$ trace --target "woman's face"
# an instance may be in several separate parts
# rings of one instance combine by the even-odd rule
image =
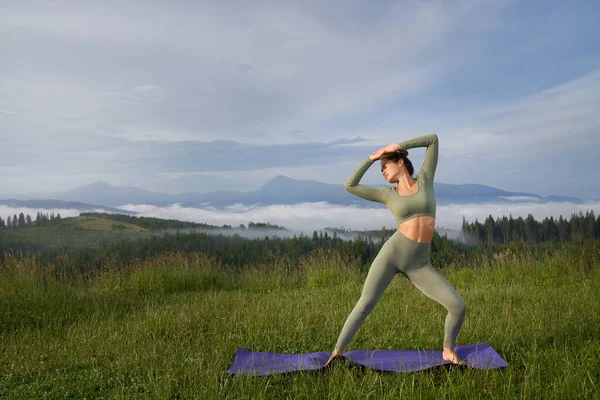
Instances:
[[[383,159],[381,162],[381,171],[384,178],[387,181],[391,183],[399,181],[399,177],[403,163],[403,160],[401,159],[396,162],[389,159]]]

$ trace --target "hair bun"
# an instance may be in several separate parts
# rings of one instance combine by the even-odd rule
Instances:
[[[400,149],[398,152],[401,156],[405,157],[408,156],[408,151],[404,149]]]

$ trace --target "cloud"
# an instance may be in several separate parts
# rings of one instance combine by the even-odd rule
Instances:
[[[156,85],[140,85],[134,87],[134,92],[140,94],[146,94],[152,92],[154,92],[160,89],[160,87]]]
[[[536,202],[534,201],[539,201],[539,199],[535,197],[525,196],[499,196],[502,198],[513,201],[520,201],[522,202],[527,201],[531,201]]]
[[[343,182],[358,161],[381,146],[434,131],[441,137],[438,181],[450,183],[479,182],[508,190],[551,191],[558,180],[566,194],[600,196],[600,187],[575,181],[600,172],[589,150],[597,135],[600,82],[596,53],[582,40],[597,31],[593,10],[569,9],[566,14],[547,7],[531,19],[519,2],[436,1],[412,2],[308,1],[285,3],[257,2],[148,3],[141,14],[136,2],[105,2],[94,4],[26,4],[19,1],[4,7],[0,17],[0,34],[12,40],[0,42],[0,52],[6,56],[0,66],[0,101],[11,109],[0,112],[0,146],[12,149],[0,163],[0,167],[28,165],[30,169],[4,178],[5,187],[23,191],[29,185],[47,189],[70,188],[101,179],[119,185],[145,184],[151,190],[187,191],[190,180],[168,183],[158,173],[179,175],[203,172],[240,179],[257,187],[272,176],[288,172],[296,178]],[[413,151],[413,164],[422,163],[422,150]],[[15,110],[29,118],[7,118]],[[550,161],[560,154],[562,170]],[[587,174],[575,174],[567,169],[576,167]]]
[[[476,158],[487,162],[513,160],[523,157],[538,157],[543,158],[570,150],[582,150],[597,137],[598,128],[600,124],[600,115],[597,111],[600,101],[600,70],[593,70],[568,81],[549,86],[539,91],[522,96],[501,101],[490,98],[487,102],[476,104],[464,103],[464,110],[443,110],[444,103],[429,110],[414,113],[409,117],[400,110],[395,117],[387,119],[375,130],[366,129],[352,132],[364,135],[367,131],[371,142],[387,143],[390,138],[409,138],[419,135],[419,131],[426,133],[436,132],[440,137],[441,155],[451,158]],[[428,127],[427,132],[421,131],[424,126]],[[437,116],[432,120],[431,115]]]
[[[252,68],[252,66],[247,64],[238,64],[237,66],[238,70],[245,72],[249,72]]]
[[[341,2],[324,5],[315,2],[284,7],[258,2],[249,7],[217,3],[185,8],[177,5],[152,5],[145,9],[144,18],[137,18],[139,11],[134,4],[120,3],[111,6],[53,5],[52,19],[42,3],[33,10],[16,5],[7,8],[0,19],[6,30],[31,47],[52,45],[52,64],[45,63],[47,55],[43,52],[17,53],[17,47],[8,44],[8,53],[18,55],[11,64],[48,65],[37,74],[37,85],[64,82],[51,92],[21,85],[31,77],[14,69],[4,78],[15,83],[11,96],[20,91],[30,102],[58,102],[56,110],[67,102],[71,110],[98,107],[97,100],[89,93],[74,93],[65,82],[66,76],[96,90],[125,93],[129,82],[151,77],[154,82],[134,85],[134,94],[148,93],[159,87],[168,88],[170,94],[164,101],[130,109],[112,108],[111,114],[87,118],[90,129],[100,120],[111,121],[126,119],[134,127],[156,126],[174,130],[195,132],[198,138],[206,132],[231,135],[254,141],[258,130],[264,132],[263,143],[276,139],[277,133],[291,124],[300,126],[368,110],[386,102],[432,86],[444,76],[446,68],[460,61],[446,45],[455,40],[462,23],[476,14],[483,18],[495,12],[492,8],[474,6],[475,2],[463,1],[449,7],[441,3],[407,3],[373,7],[377,24],[355,27],[362,5]],[[460,45],[467,49],[469,42],[462,40]],[[73,51],[86,56],[73,58]],[[54,95],[59,89],[62,95],[60,100]]]
[[[375,230],[383,228],[392,229],[396,227],[395,221],[389,210],[382,208],[361,208],[353,206],[340,206],[322,202],[291,205],[275,205],[263,207],[243,205],[239,204],[230,207],[228,211],[222,211],[212,208],[193,208],[183,207],[178,204],[162,207],[151,205],[125,205],[118,208],[141,213],[137,216],[144,216],[206,223],[219,226],[226,225],[237,227],[241,224],[247,226],[249,222],[259,223],[268,223],[285,227],[296,234],[312,235],[313,231],[328,228],[336,228],[351,229],[356,231]],[[509,204],[474,204],[437,206],[436,229],[440,234],[448,233],[448,237],[454,237],[461,228],[463,215],[467,222],[483,221],[490,215],[495,219],[511,215],[515,219],[519,217],[526,218],[530,212],[539,223],[546,217],[552,216],[557,220],[561,215],[568,220],[572,214],[593,210],[596,215],[600,215],[600,202],[589,202],[584,204],[562,203],[549,203],[543,204],[528,202]],[[16,209],[0,205],[0,216],[4,219],[20,212],[31,215],[33,219],[38,210],[25,208]],[[48,214],[59,211],[62,217],[80,215],[78,210],[42,210]],[[278,232],[263,232],[258,237],[278,235]]]
[[[600,70],[596,70],[576,79],[549,88],[504,105],[485,109],[479,113],[480,122],[472,127],[486,134],[472,147],[482,148],[481,144],[485,141],[489,149],[505,150],[504,154],[525,153],[536,154],[530,150],[539,146],[543,139],[544,152],[536,152],[541,156],[556,152],[562,152],[568,149],[579,149],[585,147],[586,139],[597,138],[597,131],[600,124],[600,115],[597,111],[600,104]],[[472,117],[478,118],[477,113]],[[498,155],[503,151],[496,151]]]
[[[0,109],[0,117],[1,115],[8,116],[18,116],[18,114],[10,110],[6,109]]]
[[[356,138],[348,139],[340,139],[327,143],[330,146],[347,144],[360,143],[369,140],[361,137],[354,137]]]
[[[122,100],[133,102],[136,101],[136,102],[141,100],[142,99],[138,96],[127,93],[123,93],[114,91],[105,91],[103,92],[96,92],[99,98],[104,97],[109,99]]]

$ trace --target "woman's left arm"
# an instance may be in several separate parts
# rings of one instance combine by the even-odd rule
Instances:
[[[429,134],[404,141],[398,144],[400,148],[406,150],[418,147],[426,147],[425,159],[421,171],[426,174],[429,179],[433,182],[438,160],[438,151],[439,143],[437,134]]]

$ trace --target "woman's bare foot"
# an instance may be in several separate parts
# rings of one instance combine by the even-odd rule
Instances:
[[[456,352],[452,349],[451,349],[444,347],[443,354],[442,356],[443,360],[452,362],[453,364],[462,365],[466,365],[467,363],[459,358]]]
[[[327,366],[333,358],[337,356],[342,354],[342,351],[336,348],[335,348],[331,355],[329,359],[324,365],[325,366]]]

